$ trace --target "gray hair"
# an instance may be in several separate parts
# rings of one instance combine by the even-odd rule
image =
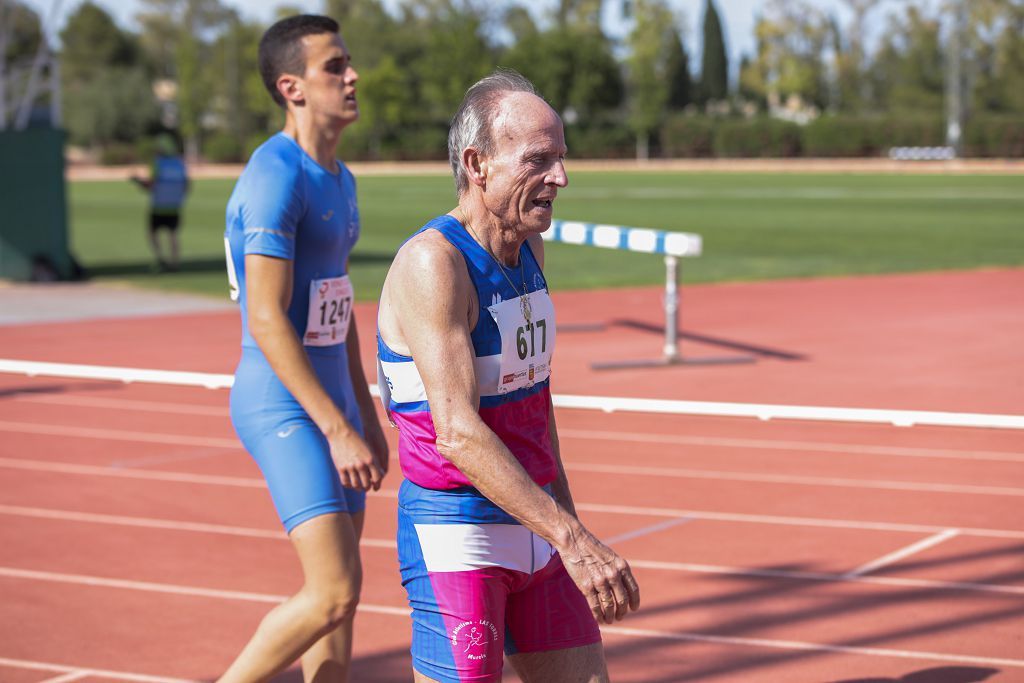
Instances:
[[[452,120],[448,138],[448,154],[456,185],[457,195],[461,197],[468,188],[469,182],[466,171],[462,165],[462,153],[470,146],[485,154],[493,153],[494,143],[491,124],[497,115],[500,102],[504,94],[512,92],[526,92],[537,96],[535,86],[522,75],[512,69],[500,69],[483,78],[470,87]]]

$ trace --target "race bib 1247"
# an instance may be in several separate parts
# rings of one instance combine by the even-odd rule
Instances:
[[[303,338],[303,344],[307,346],[330,346],[343,343],[346,339],[351,318],[353,298],[353,289],[349,276],[313,280],[310,282],[309,303],[306,331]]]

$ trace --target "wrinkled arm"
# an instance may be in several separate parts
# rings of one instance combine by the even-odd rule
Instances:
[[[401,333],[415,360],[425,387],[436,432],[438,451],[455,465],[482,494],[557,549],[567,570],[590,604],[595,617],[609,623],[639,605],[639,591],[627,563],[585,529],[572,512],[539,488],[505,445],[481,419],[478,412],[479,398],[468,315],[471,283],[461,256],[451,247],[426,233],[420,239],[405,246],[391,272],[396,276],[389,285],[388,298],[400,325]]]

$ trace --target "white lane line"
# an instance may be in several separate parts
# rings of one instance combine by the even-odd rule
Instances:
[[[72,681],[80,680],[91,675],[88,671],[79,670],[77,671],[70,672],[40,681],[39,683],[69,683]]]
[[[926,660],[964,664],[1013,667],[1024,667],[1024,660],[916,651],[866,647],[823,644],[798,641],[740,637],[681,632],[674,632],[613,626],[602,626],[602,632],[631,637],[648,638],[765,648],[871,656]]]
[[[946,459],[985,460],[1015,462],[1024,462],[1024,454],[1011,452],[983,450],[962,450],[914,447],[881,446],[841,443],[719,437],[674,435],[616,431],[586,430],[559,427],[558,438],[572,438],[584,440],[613,441],[675,445],[687,445],[749,449],[788,450],[838,453],[860,455],[874,455]]]
[[[677,435],[648,433],[560,428],[558,437],[572,439],[721,447],[822,452],[945,459],[986,460],[1016,462],[1024,462],[1024,454],[1001,451],[885,446],[840,443]],[[74,396],[20,396],[13,399],[22,402],[89,407],[100,407],[113,409],[196,415],[227,418],[230,413],[228,407],[198,406],[184,403]]]
[[[52,663],[0,657],[0,667],[7,667],[37,671],[54,672],[62,672],[70,674],[76,674],[80,673],[86,676],[143,683],[198,683],[192,680],[149,675],[137,673],[78,667]]]
[[[754,473],[657,467],[611,465],[595,463],[576,463],[570,461],[563,463],[566,470],[605,474],[640,475],[660,477],[783,484],[890,490],[935,493],[944,493],[1024,497],[1024,488],[933,483],[923,482],[855,479],[835,477],[780,475],[766,473]]]
[[[801,581],[809,581],[825,583],[850,583],[906,589],[911,588],[915,589],[997,593],[1016,595],[1024,595],[1024,586],[944,581],[939,580],[892,577],[858,576],[813,572],[732,567],[687,563],[669,562],[627,558],[632,568],[676,572]]]
[[[772,515],[765,515],[650,507],[586,503],[576,503],[576,508],[581,511],[614,514],[646,515],[665,517],[691,517],[708,520],[789,526],[800,526],[824,528],[837,528],[857,530],[869,530],[932,534],[946,530],[948,526],[863,521]],[[958,527],[961,535],[994,538],[1024,540],[1024,530],[1010,530],[966,527]]]
[[[204,588],[200,587],[128,580],[86,575],[41,571],[7,567],[0,567],[0,576],[9,578],[64,583],[94,587],[123,589],[149,592],[239,601],[277,604],[286,600],[289,596]],[[409,617],[410,609],[361,603],[356,607],[358,611]]]
[[[965,655],[824,644],[810,642],[721,636],[709,634],[688,633],[609,626],[601,628],[611,634],[635,637],[687,641],[697,641],[721,644],[779,649],[854,654],[878,657],[891,657],[1015,667],[1024,667],[1024,660],[980,657]],[[0,576],[28,580],[46,581],[98,587],[122,589],[232,600],[275,604],[284,600],[285,596],[233,591],[216,590],[197,587],[125,580],[83,575],[46,572],[5,567],[0,567]],[[356,610],[408,618],[410,613],[408,608],[360,603]]]
[[[960,534],[958,529],[947,529],[867,563],[845,574],[848,577],[858,577],[870,573],[932,547],[933,547]]]
[[[955,590],[1003,593],[1024,595],[1024,586],[1016,586],[891,577],[863,577],[835,574],[781,570],[775,570],[657,561],[629,558],[630,564],[635,567],[657,570],[792,580],[806,580],[820,582],[853,583],[934,590]],[[0,505],[0,514],[28,517],[166,530],[285,540],[284,532],[252,528],[137,517],[132,517],[40,508]],[[393,539],[364,538],[360,542],[361,547],[392,550],[398,546]],[[664,527],[690,521],[690,518],[680,518],[657,526]],[[605,542],[617,542],[613,537]]]
[[[53,395],[39,396],[35,395],[15,396],[14,401],[32,403],[81,407],[107,408],[117,410],[128,410],[216,417],[229,417],[230,412],[227,406],[218,406],[196,405],[177,402],[106,398],[106,397],[66,395],[57,396]]]
[[[801,477],[781,475],[648,467],[628,467],[590,463],[578,463],[566,462],[566,468],[584,471],[621,474],[648,474],[656,476],[664,476],[772,483],[816,485],[943,493],[959,493],[985,495],[1024,496],[1024,488],[964,485],[817,477]],[[0,421],[0,431],[131,441],[187,446],[212,447],[241,450],[240,443],[233,439],[194,437],[180,435],[27,423],[16,423]]]
[[[0,421],[0,431],[57,436],[64,436],[84,438],[191,446],[225,448],[241,450],[242,446],[237,439],[210,437],[197,437],[174,434],[164,434],[100,428],[67,426],[61,425],[18,422]]]
[[[0,457],[0,467],[26,470],[95,476],[200,484],[249,488],[267,488],[262,478],[235,477],[154,470],[130,470],[99,466],[73,464],[64,462],[44,461]]]
[[[675,518],[684,517],[723,521],[777,525],[890,531],[933,534],[946,530],[946,526],[815,518],[702,511],[654,507],[584,503],[575,504],[578,509],[591,512]],[[249,488],[266,488],[263,479],[190,474],[162,471],[132,470],[120,470],[101,467],[8,458],[0,457],[0,466],[27,470],[174,482],[219,485]],[[968,527],[959,527],[960,533],[966,536],[1009,539],[1024,539],[1024,531]],[[382,489],[371,495],[383,497],[397,498],[398,489]]]
[[[691,518],[680,518],[669,520],[624,533],[603,540],[603,542],[610,545],[655,533],[666,529],[685,524],[694,520]]]
[[[963,413],[932,411],[874,409],[812,406],[669,400],[622,397],[570,395],[557,394],[552,396],[553,406],[560,408],[664,414],[752,417],[763,420],[784,419],[882,423],[905,427],[917,425],[936,425],[989,428],[1024,429],[1024,415]],[[182,386],[200,386],[212,389],[229,387],[233,382],[232,375],[192,372],[170,371],[134,368],[39,362],[0,358],[0,372],[32,376],[51,376],[152,383]],[[370,385],[371,394],[379,396],[377,385]]]
[[[722,402],[692,401],[556,394],[552,399],[555,407],[600,410],[606,412],[637,412],[659,414],[694,415],[732,417],[752,417],[762,420],[783,419],[890,424],[901,427],[922,425],[1009,429],[1024,429],[1024,415],[988,414],[930,411],[876,409]]]
[[[163,519],[92,513],[44,508],[4,505],[0,505],[0,514],[37,518],[155,529],[216,534],[232,536],[287,540],[287,535],[281,530],[274,530]],[[395,540],[363,538],[360,542],[361,546],[384,548],[397,548]]]

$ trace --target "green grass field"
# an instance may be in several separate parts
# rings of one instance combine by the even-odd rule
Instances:
[[[683,261],[684,282],[708,282],[1009,266],[1024,266],[1024,176],[796,175],[700,173],[573,173],[570,165],[571,185],[560,193],[555,212],[558,218],[692,232],[704,236],[704,256]],[[182,226],[183,271],[171,274],[151,273],[152,260],[145,238],[146,196],[128,182],[76,182],[70,184],[70,235],[74,253],[96,281],[120,280],[146,286],[224,296],[227,291],[223,251],[224,209],[234,181],[206,180],[195,182]],[[364,177],[358,182],[363,234],[350,263],[358,298],[375,300],[394,251],[406,237],[428,219],[454,206],[452,183],[447,177]],[[594,248],[549,244],[547,273],[555,290],[662,283],[665,274],[660,257]]]

